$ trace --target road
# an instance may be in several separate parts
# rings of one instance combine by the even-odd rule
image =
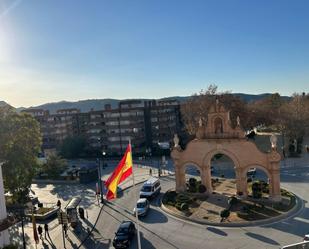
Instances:
[[[275,223],[268,225],[255,227],[233,228],[213,227],[204,225],[200,225],[177,219],[166,214],[158,207],[158,198],[151,201],[151,209],[147,216],[140,219],[141,228],[142,248],[149,249],[153,248],[172,249],[187,249],[214,248],[219,249],[248,248],[252,249],[257,248],[280,248],[281,246],[302,241],[303,235],[309,232],[309,216],[308,201],[305,202],[305,207],[294,217]],[[96,228],[99,233],[103,235],[102,240],[107,248],[112,247],[112,240],[119,225],[123,220],[134,220],[132,213],[140,186],[140,185],[124,192],[122,196],[111,204],[105,206],[101,214]],[[308,186],[309,178],[309,163],[306,163],[301,166],[296,167],[290,165],[282,166],[281,173],[282,186],[292,191],[305,200],[309,200],[309,190]],[[175,186],[175,181],[173,177],[160,178],[163,192]],[[130,248],[137,248],[136,238]]]

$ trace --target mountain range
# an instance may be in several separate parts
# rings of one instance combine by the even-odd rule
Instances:
[[[91,109],[96,110],[100,110],[104,109],[105,104],[110,104],[112,108],[117,108],[119,102],[124,100],[116,99],[112,99],[109,98],[105,99],[92,99],[75,101],[75,102],[64,101],[48,103],[40,105],[27,108],[22,107],[16,108],[17,112],[25,109],[36,108],[41,109],[48,110],[52,113],[56,113],[57,109],[63,109],[76,108],[81,110],[81,112],[87,112],[91,110]],[[260,94],[256,95],[252,94],[237,93],[233,93],[233,95],[237,96],[246,102],[250,102],[259,100],[267,97],[271,95],[270,93]],[[167,97],[159,100],[177,99],[181,104],[192,96],[174,96],[172,97]],[[5,101],[0,101],[0,107],[8,105]],[[285,101],[291,97],[286,96],[282,96]],[[137,99],[142,101],[147,100],[152,100],[150,99]]]

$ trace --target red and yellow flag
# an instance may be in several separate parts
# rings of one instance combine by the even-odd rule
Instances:
[[[108,200],[113,199],[117,197],[117,188],[119,184],[132,174],[132,168],[133,164],[132,159],[131,145],[129,144],[123,157],[111,175],[105,183],[106,189],[107,187],[106,199]]]

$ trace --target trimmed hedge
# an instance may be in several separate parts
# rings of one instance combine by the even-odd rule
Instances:
[[[205,193],[207,189],[205,186],[206,185],[200,184],[198,187],[198,192],[201,193]]]

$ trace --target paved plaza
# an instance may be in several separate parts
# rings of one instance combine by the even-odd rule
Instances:
[[[304,234],[309,232],[309,225],[308,220],[309,214],[308,202],[304,203],[303,209],[294,217],[271,225],[245,228],[226,228],[202,226],[173,218],[161,211],[157,199],[152,201],[151,213],[141,221],[142,242],[143,248],[213,248],[214,244],[218,248],[248,248],[249,244],[251,248],[279,248],[284,245],[301,241]],[[33,184],[31,189],[43,204],[49,205],[54,204],[60,199],[64,207],[70,199],[77,196],[82,197],[81,205],[86,211],[86,219],[81,221],[78,229],[69,228],[68,236],[65,240],[66,248],[112,248],[112,241],[115,231],[122,220],[133,219],[132,211],[140,184],[135,188],[125,190],[133,184],[131,178],[122,183],[120,187],[124,190],[119,199],[103,206],[98,202],[95,193],[95,184],[84,185],[80,184]],[[289,158],[281,161],[281,173],[282,187],[289,189],[305,200],[309,200],[309,194],[307,188],[309,181],[309,154],[305,154],[300,158]],[[56,219],[49,221],[50,233],[50,239],[45,239],[35,247],[31,222],[26,223],[25,229],[27,244],[27,248],[64,248],[61,227]],[[157,162],[140,162],[135,169],[136,182],[143,182],[149,178],[149,167],[143,165],[153,165],[152,174],[158,176]],[[173,176],[173,168],[170,161],[161,180],[163,191],[175,187],[175,180]],[[19,227],[12,227],[11,231],[15,236],[15,240],[21,241],[21,229],[19,223]],[[114,163],[103,170],[103,179],[107,178],[116,164]],[[136,240],[130,248],[137,248]],[[234,247],[229,247],[232,243]],[[41,224],[38,220],[37,225]],[[85,238],[88,239],[82,243]]]

